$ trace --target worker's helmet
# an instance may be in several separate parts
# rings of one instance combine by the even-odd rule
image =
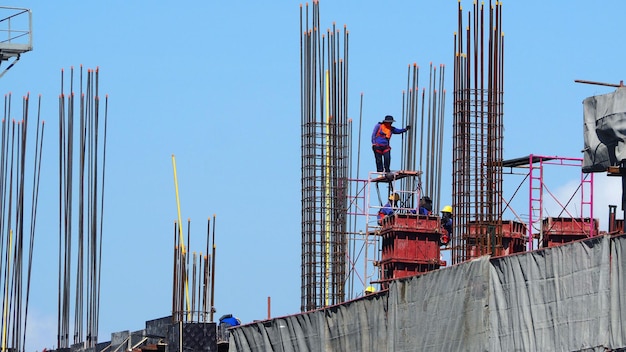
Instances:
[[[447,206],[444,206],[442,210],[441,211],[441,212],[448,213],[452,214],[452,207],[449,205],[445,205]]]
[[[401,198],[400,197],[398,193],[394,193],[389,196],[389,200],[393,201],[397,201]]]
[[[365,289],[365,293],[366,293],[370,294],[375,292],[376,291],[374,287],[373,286],[369,286]]]

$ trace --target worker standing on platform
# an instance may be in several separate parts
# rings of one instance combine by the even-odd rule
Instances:
[[[407,124],[406,128],[396,128],[391,125],[395,121],[391,115],[386,115],[384,120],[376,124],[373,131],[371,139],[373,152],[375,157],[377,172],[390,172],[390,152],[391,148],[389,143],[392,134],[400,134],[410,130],[411,126]]]
[[[447,238],[444,236],[442,236],[441,243],[447,245],[451,239],[453,227],[452,220],[452,207],[449,205],[445,205],[441,211],[441,221],[442,227],[446,230],[447,234]]]
[[[379,226],[383,224],[382,223],[383,219],[387,216],[393,215],[395,211],[395,208],[397,208],[400,197],[398,193],[393,193],[393,194],[389,196],[389,200],[379,211],[377,217]]]

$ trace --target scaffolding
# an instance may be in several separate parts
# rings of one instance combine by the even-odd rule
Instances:
[[[388,289],[390,281],[405,277],[418,275],[429,271],[438,269],[446,263],[441,258],[440,248],[443,231],[440,217],[435,214],[419,214],[420,200],[423,196],[421,177],[422,171],[398,171],[390,175],[378,176],[374,173],[370,173],[370,194],[376,193],[381,204],[380,184],[386,185],[385,199],[392,195],[398,195],[398,201],[391,214],[381,218],[377,215],[381,207],[371,203],[367,219],[367,234],[376,239],[373,243],[377,259],[368,261],[377,269],[370,273],[366,271],[365,279],[370,283],[378,283],[382,289]],[[365,253],[373,252],[370,250]]]
[[[527,156],[503,161],[502,165],[508,174],[516,174],[515,170],[524,170],[522,183],[528,182],[528,194],[527,217],[515,212],[510,205],[513,201],[514,194],[506,203],[505,211],[510,209],[518,221],[526,221],[526,239],[528,250],[560,244],[580,239],[596,236],[598,232],[598,221],[594,219],[593,204],[593,186],[594,178],[593,173],[584,173],[582,169],[583,163],[583,158],[548,156],[531,154]],[[573,169],[579,172],[579,182],[574,191],[567,200],[563,201],[551,190],[546,174],[548,167],[558,173],[559,181],[567,174],[565,168]],[[548,199],[556,205],[556,214],[550,214],[546,213],[546,205]],[[575,201],[575,196],[579,194],[579,202]],[[574,206],[577,210],[570,210],[570,206]],[[521,183],[517,190],[521,188]]]
[[[0,64],[5,61],[13,60],[0,74],[0,78],[18,61],[23,53],[31,51],[33,47],[32,42],[32,13],[29,9],[0,6]]]
[[[410,217],[415,218],[418,205],[423,194],[421,177],[422,171],[411,171],[402,170],[389,174],[383,174],[375,172],[369,173],[366,191],[368,201],[367,210],[365,214],[365,227],[363,271],[363,286],[381,282],[381,288],[386,288],[389,280],[395,278],[393,274],[396,265],[390,262],[395,251],[384,250],[390,248],[384,242],[393,242],[398,230],[395,219],[399,216],[403,219]],[[379,221],[378,214],[381,209],[391,194],[398,194],[399,198],[397,206],[393,208],[394,216]],[[401,221],[397,223],[403,223],[402,228],[408,232],[417,230],[417,221]],[[417,272],[413,269],[408,272],[416,274]]]

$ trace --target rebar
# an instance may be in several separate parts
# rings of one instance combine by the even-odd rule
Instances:
[[[81,343],[86,347],[94,347],[97,343],[99,312],[103,225],[105,157],[108,96],[106,97],[104,107],[104,121],[102,121],[99,91],[99,69],[88,69],[84,78],[82,65],[79,72],[79,100],[75,101],[74,80],[74,68],[70,69],[69,92],[64,92],[65,72],[61,70],[61,93],[59,99],[59,175],[61,179],[59,186],[59,294],[57,304],[58,312],[57,343],[60,348],[69,347],[71,276],[75,277],[74,294],[74,331],[72,344]],[[75,113],[78,113],[79,129],[74,131]],[[77,188],[78,192],[77,200],[79,207],[74,207],[74,192]],[[72,258],[76,258],[76,270],[72,270]],[[75,148],[75,136],[78,136],[78,148]],[[75,169],[75,159],[78,159],[78,170]],[[100,133],[104,133],[104,139],[99,139]],[[73,176],[79,176],[76,183]],[[73,243],[77,247],[73,253]],[[79,108],[75,109],[77,103]]]
[[[452,238],[452,264],[459,263],[482,255],[496,253],[502,246],[502,174],[503,148],[503,93],[504,41],[502,33],[502,4],[496,1],[495,6],[489,3],[489,22],[486,38],[484,29],[485,5],[474,2],[473,12],[468,12],[464,41],[463,11],[460,1],[458,7],[458,32],[454,36],[455,57],[454,71],[453,171],[453,207],[455,216],[454,231]]]
[[[174,223],[174,238],[172,296],[172,322],[176,324],[182,322],[213,322],[214,304],[215,266],[215,255],[216,251],[215,238],[215,214],[213,214],[213,227],[211,227],[211,218],[207,219],[206,242],[206,254],[193,252],[189,256],[191,233],[191,218],[187,222],[187,244],[182,243],[183,239],[179,236],[182,230],[177,222]],[[208,252],[212,246],[212,254]]]
[[[2,132],[0,154],[0,189],[2,190],[0,200],[0,270],[0,287],[2,291],[2,308],[0,328],[2,335],[2,350],[23,351],[26,341],[26,330],[33,258],[34,254],[35,228],[43,139],[44,124],[40,121],[40,108],[37,112],[37,121],[32,187],[28,189],[26,179],[27,173],[26,161],[32,156],[29,152],[29,111],[30,95],[25,95],[22,100],[22,117],[16,121],[10,117],[12,96],[9,94],[5,96],[4,116],[2,122]],[[29,190],[31,192],[30,215],[26,210]],[[30,221],[30,227],[25,229],[25,219]]]
[[[406,178],[401,180],[400,189],[419,196],[429,196],[433,201],[434,210],[440,206],[441,172],[441,164],[443,145],[444,115],[445,89],[444,91],[445,65],[439,65],[439,71],[430,63],[429,70],[428,97],[426,93],[426,88],[422,88],[421,101],[420,105],[419,66],[415,63],[408,69],[407,80],[407,93],[403,93],[403,113],[402,122],[413,127],[403,137],[401,153],[402,157],[401,169],[407,171],[420,171],[423,175],[416,178]],[[417,208],[419,199],[411,199],[402,200],[405,208]]]
[[[347,180],[349,156],[347,107],[348,57],[348,31],[344,25],[343,37],[334,24],[325,34],[321,34],[319,2],[314,0],[311,10],[307,2],[305,11],[300,10],[301,54],[301,108],[302,188],[302,257],[301,310],[306,311],[343,302],[345,298],[346,268],[346,257],[348,252],[346,217],[348,186]],[[313,15],[309,19],[309,9]]]

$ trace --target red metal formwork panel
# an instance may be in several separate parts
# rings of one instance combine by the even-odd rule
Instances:
[[[548,217],[542,221],[544,237],[550,235],[589,235],[590,231],[590,225],[592,221],[590,218],[562,218]],[[598,233],[598,222],[596,219],[593,223],[593,233]]]
[[[502,220],[502,237],[521,238],[525,238],[527,231],[526,224],[510,220]]]
[[[381,238],[381,259],[379,263],[383,280],[389,280],[416,275],[436,269],[445,264],[440,258],[440,242],[441,230],[439,217],[431,216],[423,216],[415,214],[395,214],[384,219],[379,234]]]
[[[502,252],[500,255],[504,256],[509,255],[516,253],[526,252],[527,239],[524,237],[503,237],[502,242]]]
[[[392,216],[388,216],[383,219],[380,233],[383,234],[392,231],[401,231],[408,230],[429,233],[441,233],[441,229],[440,218],[435,216],[429,216],[413,214],[395,214]]]
[[[624,233],[624,219],[619,219],[615,220],[615,228],[614,232],[618,234],[620,234]]]
[[[468,232],[463,236],[466,238],[474,238],[483,237],[485,232],[485,228],[494,225],[490,225],[485,223],[478,223],[470,222],[467,227],[468,228]]]
[[[545,247],[552,247],[578,240],[584,239],[590,236],[590,225],[593,224],[593,233],[598,233],[598,221],[588,218],[560,218],[548,217],[542,221],[543,238],[542,245]]]
[[[578,240],[586,239],[588,237],[585,235],[550,235],[550,236],[544,239],[543,244],[544,247],[552,247],[557,246]]]
[[[382,236],[382,246],[381,261],[389,259],[397,260],[411,263],[426,262],[430,262],[434,260],[439,260],[440,252],[439,233],[427,233],[407,231],[393,231]]]
[[[468,244],[470,243],[466,244],[466,249],[468,257],[468,259],[476,258],[490,253],[485,250],[486,251],[481,251],[481,249],[485,249],[481,246],[479,246],[475,244]]]
[[[391,261],[381,264],[383,272],[383,276],[385,280],[402,278],[422,274],[434,270],[438,269],[442,265],[439,261],[431,263],[422,263],[418,264],[414,263],[408,263]]]
[[[418,275],[423,272],[421,272],[417,270],[409,270],[412,269],[418,269],[416,268],[411,268],[404,267],[400,268],[394,268],[393,273],[393,279],[397,279],[412,276]]]
[[[510,220],[503,220],[502,222],[500,231],[496,231],[496,233],[500,233],[503,237],[507,237],[520,238],[526,236],[526,224]],[[467,237],[478,237],[484,235],[484,231],[479,231],[489,226],[495,226],[485,223],[480,224],[474,223],[470,223],[468,226],[469,231]]]
[[[510,237],[502,236],[502,245],[487,246],[481,245],[468,241],[466,244],[467,251],[469,258],[475,258],[489,254],[493,256],[501,256],[512,255],[510,254],[525,252],[526,250],[527,239],[524,237]],[[470,238],[475,241],[475,238]],[[493,253],[489,250],[493,250]]]

